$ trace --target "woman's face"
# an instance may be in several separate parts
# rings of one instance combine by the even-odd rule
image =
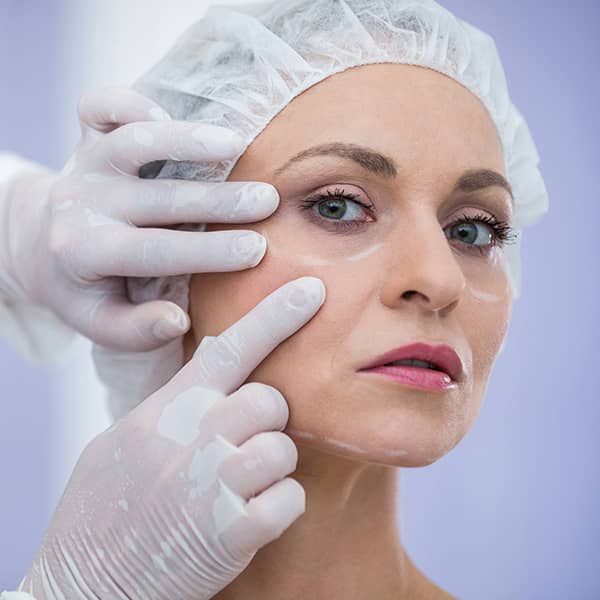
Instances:
[[[409,65],[381,64],[362,66],[331,76],[297,97],[269,123],[237,163],[228,181],[268,181],[278,189],[281,200],[278,210],[266,220],[236,228],[257,230],[268,239],[267,253],[257,267],[238,272],[193,275],[189,300],[193,327],[186,337],[186,359],[205,335],[217,335],[249,311],[268,294],[290,280],[307,275],[319,277],[326,286],[326,300],[316,316],[283,343],[255,369],[248,380],[270,384],[283,392],[291,414],[285,431],[297,442],[318,450],[357,459],[400,466],[429,465],[453,448],[467,432],[480,409],[493,363],[509,324],[512,300],[500,239],[489,221],[512,222],[512,195],[487,174],[480,188],[472,178],[456,186],[465,173],[485,168],[505,176],[501,145],[494,125],[481,102],[457,82],[433,70]],[[451,345],[463,361],[464,374],[458,385],[440,392],[414,388],[385,377],[357,372],[383,353],[417,341]],[[228,224],[207,226],[208,231],[233,228]],[[385,158],[358,152],[360,146]]]

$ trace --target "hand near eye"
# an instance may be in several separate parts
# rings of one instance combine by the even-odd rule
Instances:
[[[139,179],[137,170],[148,162],[164,159],[199,161],[216,161],[234,157],[242,150],[242,139],[223,127],[174,121],[157,104],[128,88],[107,88],[89,94],[80,100],[81,141],[60,175],[34,167],[17,173],[0,200],[0,231],[6,243],[0,245],[0,287],[11,302],[44,306],[54,312],[63,322],[101,346],[124,351],[150,351],[182,335],[190,325],[187,315],[175,302],[159,299],[136,304],[129,301],[125,277],[154,277],[246,269],[258,264],[265,252],[265,238],[250,230],[207,232],[174,231],[162,227],[182,223],[237,223],[263,220],[277,208],[278,194],[272,185],[255,182],[226,182],[218,183]]]
[[[88,444],[79,459],[34,562],[19,589],[33,594],[38,600],[53,598],[168,598],[207,600],[224,588],[243,571],[260,548],[280,536],[305,510],[304,490],[297,481],[287,476],[296,469],[297,451],[294,443],[283,431],[290,416],[285,398],[274,388],[258,383],[242,384],[265,357],[314,316],[325,299],[322,281],[306,276],[281,286],[222,334],[204,339],[189,362],[164,386]]]

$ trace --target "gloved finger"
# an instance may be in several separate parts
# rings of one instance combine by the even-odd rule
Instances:
[[[218,336],[204,338],[191,359],[172,380],[173,388],[185,389],[198,384],[228,395],[238,389],[260,362],[282,342],[294,333],[313,317],[324,301],[325,297],[325,287],[320,279],[313,277],[302,277],[285,284],[271,293],[238,321]]]
[[[228,488],[243,498],[247,500],[260,493],[281,479],[295,471],[297,465],[298,453],[296,445],[285,433],[269,431],[256,434],[239,448],[240,452],[225,458],[218,469],[219,476]]]
[[[146,228],[128,228],[128,232],[124,233],[124,227],[105,226],[96,230],[94,237],[80,246],[78,260],[85,268],[90,278],[110,276],[139,277],[155,277],[181,275],[202,272],[222,272],[238,270],[254,266],[259,263],[266,251],[266,239],[255,231],[249,230],[202,232],[177,231],[164,229]]]
[[[283,395],[276,389],[271,386],[257,382],[250,382],[243,385],[237,390],[231,394],[211,403],[201,422],[199,441],[200,445],[217,432],[224,438],[236,446],[240,446],[258,433],[265,431],[282,431],[285,427],[289,418],[289,407]]]
[[[116,350],[128,352],[141,352],[153,350],[182,335],[189,329],[190,321],[185,311],[172,302],[160,300],[146,302],[142,304],[132,304],[127,298],[116,295],[102,297],[93,307],[82,306],[74,309],[77,313],[77,330],[100,346]]]
[[[294,478],[287,477],[272,485],[260,494],[247,502],[245,506],[246,515],[240,515],[221,533],[220,538],[226,552],[234,559],[240,561],[249,555],[254,555],[258,549],[278,538],[295,520],[305,512],[305,490]]]
[[[279,195],[276,188],[268,183],[256,182],[220,182],[216,183],[162,179],[158,180],[127,180],[110,182],[98,193],[103,197],[102,204],[106,213],[137,226],[161,226],[182,223],[238,223],[258,221],[267,218],[279,205]]]
[[[171,120],[169,114],[161,107],[157,103],[129,87],[111,86],[93,90],[83,95],[80,100],[78,109],[79,117],[82,127],[90,127],[102,133],[107,133],[125,124],[138,121],[160,121]]]
[[[141,166],[150,162],[168,159],[179,161],[218,161],[231,158],[242,152],[246,142],[238,134],[226,128],[213,125],[179,121],[167,122],[139,122],[126,124],[107,135],[98,142],[99,159],[108,163],[118,172],[137,176]]]

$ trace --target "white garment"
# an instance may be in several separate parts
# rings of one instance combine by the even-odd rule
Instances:
[[[75,334],[47,309],[15,300],[11,293],[10,275],[2,272],[2,265],[0,265],[0,337],[4,339],[20,354],[34,364],[58,362],[71,343]],[[4,218],[3,203],[5,193],[15,176],[22,171],[36,168],[36,164],[11,154],[0,154],[0,219]]]

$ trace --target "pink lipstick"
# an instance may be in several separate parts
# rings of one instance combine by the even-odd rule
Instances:
[[[450,346],[442,344],[433,346],[425,343],[415,343],[392,350],[374,359],[366,366],[360,369],[359,372],[381,377],[387,377],[409,386],[432,391],[442,391],[448,389],[455,388],[458,382],[462,380],[464,372],[462,362],[458,355]]]

